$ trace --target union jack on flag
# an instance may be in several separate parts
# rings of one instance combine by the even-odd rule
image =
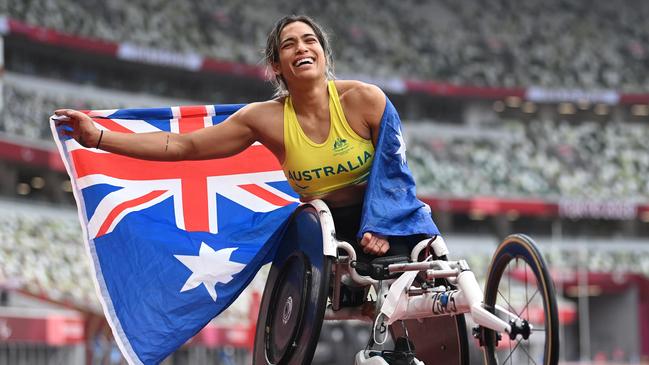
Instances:
[[[103,308],[123,354],[132,363],[158,363],[189,339],[232,302],[247,285],[262,265],[272,260],[286,221],[297,204],[296,196],[287,183],[277,160],[265,147],[256,143],[240,154],[227,159],[196,161],[168,162],[139,160],[81,146],[74,140],[61,137],[52,122],[53,133],[71,179],[86,243],[92,259],[96,282]],[[100,129],[130,133],[140,133],[162,131],[182,133],[217,124],[239,109],[243,105],[208,105],[185,107],[86,111]]]

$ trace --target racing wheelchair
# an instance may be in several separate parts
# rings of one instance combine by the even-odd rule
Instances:
[[[331,213],[324,202],[317,200],[300,205],[292,218],[269,274],[261,303],[256,332],[253,359],[254,365],[298,365],[311,363],[324,320],[365,319],[373,325],[366,349],[360,350],[352,361],[358,365],[409,364],[469,364],[469,336],[464,314],[469,314],[476,326],[470,331],[482,350],[483,363],[487,365],[519,363],[556,365],[559,357],[558,318],[554,287],[542,256],[532,240],[524,235],[510,235],[497,247],[488,270],[484,294],[465,260],[448,260],[448,252],[442,238],[423,240],[413,248],[411,256],[380,257],[369,263],[361,270],[354,249],[349,243],[337,240]],[[345,306],[345,300],[359,291],[361,299],[352,306]],[[389,335],[392,339],[394,350],[381,349]]]

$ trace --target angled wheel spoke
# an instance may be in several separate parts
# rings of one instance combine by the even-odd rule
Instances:
[[[511,303],[512,286],[511,283],[512,276],[510,273],[512,272],[508,272],[508,303]],[[514,266],[514,268],[515,270],[518,266],[518,258],[515,258],[515,260],[513,260]],[[514,307],[510,304],[509,304],[511,308],[511,311],[514,312],[516,311]]]
[[[533,364],[537,364],[534,360],[534,358],[533,357],[525,347],[526,346],[520,346],[520,348],[527,354],[528,360],[528,364],[530,360]],[[529,343],[528,341],[528,345],[529,347]],[[521,341],[518,342],[521,343]]]
[[[510,342],[510,351],[508,356],[503,360],[503,364],[507,362],[507,360],[509,360],[515,351],[519,346],[520,345],[520,341],[517,341],[516,347],[515,345],[513,349],[511,349],[511,340]]]
[[[522,313],[527,309],[534,298],[539,292],[539,290],[537,289],[529,300],[527,300],[522,309],[520,313],[515,313],[520,317],[518,318],[522,318]],[[527,290],[527,285],[526,288]]]
[[[498,294],[502,299],[505,303],[509,311],[516,313],[516,309],[512,306],[507,297],[499,290],[498,289]]]
[[[529,364],[530,360],[533,364],[537,365],[537,364],[533,357],[526,348],[522,344],[522,338],[521,340],[517,340],[517,342],[513,349],[511,347],[511,341],[510,344],[510,351],[507,357],[503,360],[503,364],[507,362],[508,360],[513,361],[512,356],[516,351],[516,350],[520,348],[527,355]]]
[[[499,290],[497,292],[499,296],[505,303],[508,309],[509,310],[515,314],[520,318],[523,318],[522,314],[536,296],[539,292],[539,291],[540,290],[536,289],[531,298],[529,298],[520,311],[515,308],[510,302],[508,298]]]
[[[530,302],[530,300],[528,294],[528,278],[527,273],[528,275],[528,269],[527,271],[525,267],[523,269],[525,273],[525,278],[524,282],[525,290],[525,297],[526,301],[525,304],[521,310],[521,313],[518,314],[519,319],[520,318],[523,312],[527,309]],[[529,309],[528,311],[528,317],[529,315]]]

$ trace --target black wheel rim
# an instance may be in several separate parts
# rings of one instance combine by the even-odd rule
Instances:
[[[280,275],[277,282],[282,284],[275,286],[272,297],[275,301],[275,305],[270,308],[265,327],[266,335],[266,352],[268,360],[273,364],[278,364],[289,358],[295,349],[297,337],[301,334],[302,319],[305,305],[308,301],[311,273],[307,258],[301,254],[294,254],[288,258],[282,267]]]
[[[277,251],[266,284],[260,307],[254,347],[253,364],[264,364],[299,365],[311,363],[314,355],[324,317],[331,274],[332,258],[323,255],[323,234],[318,212],[310,206],[304,206],[297,209],[282,237],[282,242]],[[291,289],[295,296],[291,295],[290,305],[288,303],[288,289],[281,289],[286,278],[295,278],[288,267],[303,268],[305,273],[301,295],[298,290]],[[281,323],[285,328],[280,331],[274,323]],[[293,288],[298,287],[299,279],[294,279]],[[285,326],[282,319],[285,316],[289,317]],[[297,265],[293,260],[297,260],[302,265]],[[296,301],[296,297],[302,297],[301,301]],[[295,323],[291,320],[295,314]]]

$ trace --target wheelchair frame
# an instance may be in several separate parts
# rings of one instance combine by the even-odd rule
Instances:
[[[412,249],[411,257],[412,263],[403,263],[391,264],[387,267],[390,273],[402,273],[412,271],[425,271],[428,279],[445,278],[459,289],[439,291],[434,288],[424,290],[417,288],[407,288],[403,294],[407,299],[407,305],[405,310],[396,313],[392,321],[408,319],[416,319],[437,316],[445,316],[469,313],[477,324],[496,331],[516,335],[517,331],[512,332],[512,322],[523,322],[521,318],[500,306],[495,306],[495,310],[510,318],[510,323],[506,322],[494,314],[485,309],[482,304],[483,293],[474,275],[466,261],[448,261],[436,260],[420,262],[416,262],[420,254],[427,245],[429,240],[423,240]],[[328,238],[323,243],[324,254],[336,259],[336,276],[342,280],[334,280],[334,302],[339,292],[341,283],[345,282],[359,286],[373,285],[379,299],[384,288],[379,281],[359,274],[351,264],[356,260],[356,252],[350,243],[336,239],[331,214],[325,203],[320,200],[315,200],[305,203],[312,206],[318,211],[323,232],[323,237]],[[370,313],[366,310],[362,312],[360,316],[351,316],[346,311],[337,316],[338,310],[327,310],[325,319],[333,320],[350,319],[365,319]],[[449,251],[441,238],[432,247],[437,257],[445,256]],[[348,254],[348,258],[340,258],[337,253],[340,248]],[[340,274],[340,268],[347,272]]]
[[[545,321],[546,331],[543,359],[543,365],[556,365],[558,361],[558,337],[556,329],[558,325],[554,289],[543,260],[531,239],[523,235],[510,235],[497,249],[490,266],[485,293],[480,287],[474,274],[465,260],[447,261],[439,258],[446,258],[448,250],[441,236],[431,243],[429,239],[420,242],[412,249],[410,261],[387,264],[382,268],[389,276],[380,280],[359,274],[354,266],[357,254],[351,244],[336,239],[333,217],[327,205],[320,199],[301,204],[298,213],[311,206],[317,215],[322,235],[322,251],[326,262],[331,262],[332,280],[327,280],[331,287],[330,303],[322,313],[324,320],[341,320],[354,319],[374,322],[374,329],[380,323],[389,325],[396,321],[428,319],[438,317],[452,317],[470,314],[477,326],[472,333],[483,348],[484,363],[490,365],[499,364],[496,348],[503,334],[513,341],[527,340],[535,331],[534,325],[510,310],[496,303],[499,283],[507,266],[513,258],[521,258],[529,264],[542,291],[544,314],[549,318]],[[367,301],[356,307],[340,307],[341,285],[364,288],[371,285],[376,294],[376,301]],[[417,275],[428,283],[443,281],[446,285],[412,285]],[[431,248],[433,255],[421,261],[417,260],[426,247]],[[264,331],[257,330],[257,336],[268,336],[271,330],[267,323]],[[259,344],[268,346],[268,340],[256,340],[255,353]],[[384,362],[368,361],[363,364],[388,364]],[[295,362],[280,360],[281,364],[294,364]],[[265,354],[266,364],[272,364]],[[468,362],[468,355],[460,363]]]

